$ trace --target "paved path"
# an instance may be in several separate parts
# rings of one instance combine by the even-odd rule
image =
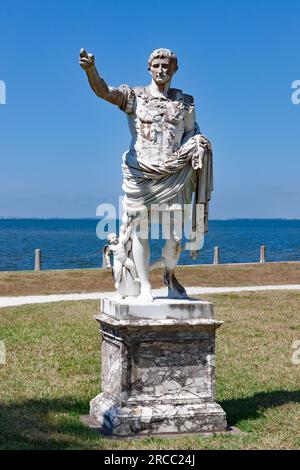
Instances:
[[[31,296],[0,297],[0,308],[3,307],[16,306],[30,304],[46,303],[64,301],[89,300],[99,299],[114,292],[95,292],[97,293],[69,294],[45,295]],[[273,285],[269,286],[255,286],[233,287],[191,287],[186,289],[188,294],[189,295],[214,294],[218,294],[236,292],[258,291],[287,290],[300,290],[300,285]],[[153,289],[154,296],[166,296],[167,291],[166,287],[161,289]]]

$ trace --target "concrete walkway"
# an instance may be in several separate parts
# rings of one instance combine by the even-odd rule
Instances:
[[[90,300],[97,300],[108,295],[114,294],[114,292],[97,292],[95,293],[82,293],[49,295],[31,296],[0,297],[0,307],[21,306],[19,305],[46,303],[65,301]],[[269,286],[255,286],[233,287],[192,287],[186,288],[188,295],[215,294],[238,292],[268,291],[289,290],[300,290],[300,285],[273,285]],[[160,289],[153,289],[153,296],[167,296],[167,288],[162,288]]]

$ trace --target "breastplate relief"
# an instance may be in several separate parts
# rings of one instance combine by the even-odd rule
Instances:
[[[136,149],[144,153],[143,157],[149,158],[155,160],[158,158],[161,160],[175,152],[180,147],[181,141],[184,131],[184,116],[185,110],[183,101],[178,100],[164,99],[153,97],[145,92],[137,95],[136,120],[136,130],[137,134]]]

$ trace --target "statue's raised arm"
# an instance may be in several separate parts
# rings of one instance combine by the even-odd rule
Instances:
[[[125,98],[123,88],[116,88],[108,86],[104,79],[100,76],[96,68],[95,63],[95,59],[92,53],[87,53],[86,49],[81,49],[79,62],[81,67],[85,70],[91,87],[97,96],[119,107],[122,107]]]

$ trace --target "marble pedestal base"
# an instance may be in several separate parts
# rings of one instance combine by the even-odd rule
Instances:
[[[97,422],[103,433],[115,436],[136,436],[194,432],[218,432],[225,431],[227,426],[225,412],[215,401],[215,331],[223,323],[213,319],[213,305],[208,302],[193,300],[179,300],[157,299],[152,303],[139,304],[128,300],[117,300],[112,297],[101,300],[101,314],[95,318],[99,321],[102,338],[102,392],[90,402],[90,414]]]

